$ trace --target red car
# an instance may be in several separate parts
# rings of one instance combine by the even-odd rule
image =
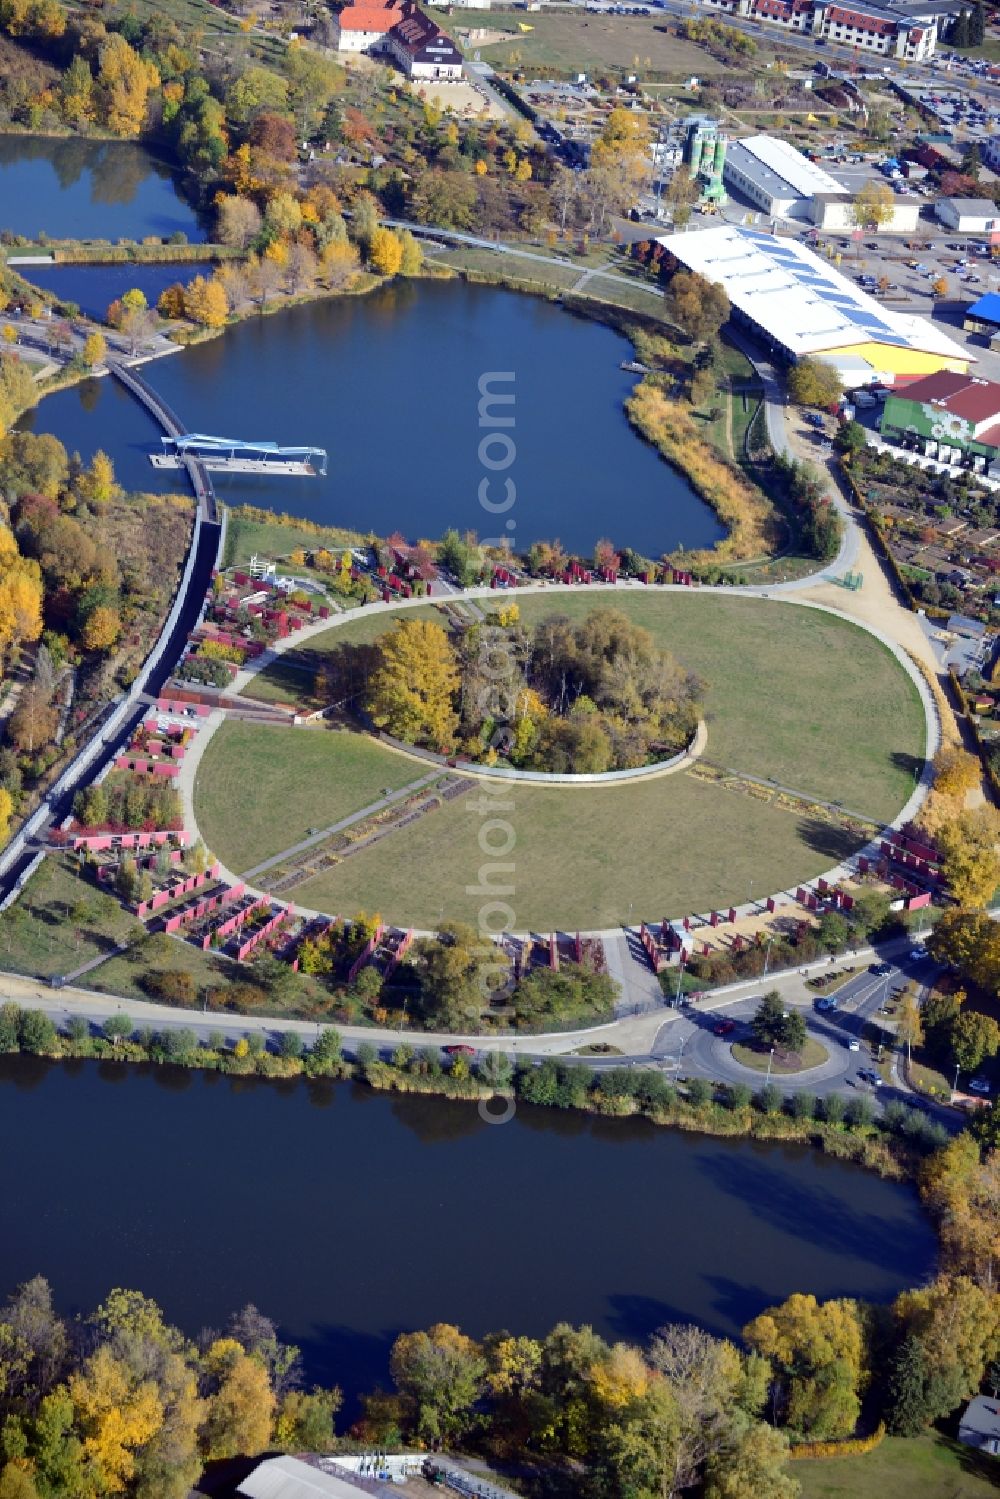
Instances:
[[[474,1056],[476,1052],[474,1047],[464,1044],[447,1045],[443,1049],[446,1055],[463,1055]]]
[[[714,1028],[714,1034],[718,1036],[723,1036],[731,1034],[736,1028],[735,1022],[730,1019],[723,1019],[716,1024]]]

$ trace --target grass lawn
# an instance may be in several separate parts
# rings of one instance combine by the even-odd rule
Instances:
[[[495,66],[510,65],[514,52],[517,62],[529,72],[533,64],[541,64],[575,76],[577,71],[599,72],[609,67],[633,71],[638,64],[642,73],[715,75],[726,70],[726,65],[695,44],[672,34],[664,16],[644,17],[602,15],[577,11],[567,14],[534,11],[527,19],[533,30],[521,33],[519,23],[525,23],[524,13],[492,10],[484,17],[475,17],[472,24],[507,33],[503,41],[487,44],[477,41],[469,44]],[[431,9],[432,16],[455,34],[455,18]],[[761,40],[762,52],[766,47],[766,39]]]
[[[835,832],[794,814],[682,774],[658,780],[611,788],[498,787],[496,816],[510,824],[517,841],[507,857],[514,870],[492,874],[495,882],[515,887],[508,900],[515,913],[517,930],[607,928],[631,918],[652,920],[720,907],[745,898],[749,880],[775,891],[825,870],[841,855]],[[486,898],[475,891],[483,868],[489,873],[491,861],[480,849],[478,833],[488,816],[474,810],[484,782],[469,794],[438,809],[332,870],[295,888],[296,905],[346,914],[362,909],[377,910],[392,921],[431,928],[445,915],[474,922]]]
[[[794,1074],[818,1066],[827,1059],[828,1050],[814,1038],[808,1037],[801,1052],[784,1055],[776,1050],[770,1070],[773,1076]],[[731,1048],[734,1059],[742,1065],[762,1073],[767,1073],[770,1057],[769,1050],[762,1050],[746,1044],[736,1043]]]
[[[651,588],[642,592],[581,594],[555,590],[518,599],[522,620],[528,624],[556,612],[578,620],[598,607],[617,608],[651,631],[657,642],[703,679],[709,740],[705,758],[714,765],[775,781],[811,798],[837,802],[874,820],[888,820],[899,810],[913,787],[914,756],[922,759],[925,721],[916,689],[884,646],[846,620],[790,604],[698,593],[663,593]],[[361,614],[316,636],[291,657],[314,670],[320,655],[341,641],[373,641],[400,617],[443,618],[431,604],[399,613]],[[245,695],[293,703],[302,693],[301,677],[279,661],[249,682]]]
[[[245,567],[255,553],[271,560],[286,557],[295,549],[315,550],[324,547],[336,553],[342,551],[346,546],[359,544],[363,539],[358,533],[335,527],[285,525],[276,520],[250,518],[241,514],[238,507],[228,511],[225,556],[225,566]]]
[[[802,1485],[802,1499],[986,1499],[1000,1487],[1000,1462],[995,1458],[980,1455],[934,1432],[914,1438],[887,1438],[872,1452],[862,1456],[798,1461],[790,1464],[788,1470]]]
[[[199,829],[208,846],[229,868],[239,872],[305,838],[308,828],[324,828],[377,799],[383,787],[399,788],[426,773],[418,763],[381,746],[365,735],[321,729],[295,730],[281,726],[255,725],[229,720],[218,729],[201,764],[195,791],[195,810]]]
[[[112,950],[119,942],[141,934],[142,924],[122,908],[114,896],[101,891],[78,875],[71,856],[49,856],[45,859],[18,902],[0,917],[0,967],[22,973],[50,977],[74,971],[92,958]]]
[[[217,986],[231,980],[251,978],[250,971],[218,954],[204,952],[187,942],[172,939],[168,955],[151,958],[143,952],[142,945],[110,960],[86,976],[87,987],[102,992],[130,997],[149,999],[139,982],[149,970],[172,970],[190,973],[200,989]]]
[[[552,592],[519,600],[526,623],[555,611],[578,617],[599,606],[616,606],[648,628],[706,683],[707,761],[849,807],[874,819],[889,819],[906,800],[924,741],[923,716],[916,690],[886,649],[845,620],[789,604],[708,594],[649,591],[614,596]],[[513,906],[519,928],[605,928],[629,918],[673,916],[742,901],[751,878],[758,889],[780,890],[824,871],[856,846],[853,839],[808,814],[684,774],[627,786],[554,788],[520,785],[501,791],[499,812],[515,829]],[[375,799],[381,786],[399,786],[420,777],[420,767],[360,736],[227,723],[206,750],[196,788],[196,814],[206,842],[228,866],[241,871]],[[485,860],[476,838],[482,816],[469,816],[467,803],[484,793],[478,788],[295,890],[297,905],[344,912],[374,908],[392,920],[432,927],[443,915],[474,920],[483,898],[469,893]],[[338,640],[373,639],[399,616],[363,613],[312,640],[301,655],[309,660]],[[261,675],[267,691],[279,696],[284,684],[280,672]],[[295,676],[284,667],[284,680],[293,688]]]
[[[709,735],[706,757],[713,764],[779,782],[805,795],[836,802],[874,819],[889,819],[905,801],[913,786],[913,757],[923,757],[925,721],[916,688],[884,647],[847,621],[795,605],[714,595],[660,594],[652,589],[613,597],[555,593],[520,600],[521,617],[526,624],[554,611],[578,619],[600,605],[615,606],[645,628],[705,683],[705,714]]]

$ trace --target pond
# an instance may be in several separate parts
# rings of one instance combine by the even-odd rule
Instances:
[[[619,367],[632,351],[620,334],[534,297],[456,282],[410,282],[390,286],[365,297],[331,299],[249,319],[222,336],[146,367],[145,373],[192,432],[326,448],[330,464],[327,478],[229,477],[217,481],[219,496],[230,503],[245,502],[385,536],[398,529],[411,539],[440,536],[449,525],[485,536],[508,535],[516,547],[556,536],[569,548],[588,554],[603,536],[656,558],[665,550],[711,545],[724,534],[719,522],[689,484],[631,430],[622,406],[636,379]],[[147,454],[159,445],[159,431],[131,398],[105,380],[53,395],[27,420],[87,456],[101,445],[113,455],[121,482],[133,489],[170,488],[170,474],[154,474]],[[496,406],[480,427],[480,379],[494,375],[493,391],[514,394],[514,406]],[[510,509],[491,516],[479,501],[506,503],[508,478],[516,488]],[[86,302],[88,295],[77,272],[75,300]],[[513,418],[513,427],[500,427],[495,415]]]
[[[67,303],[75,303],[84,315],[102,321],[110,303],[132,289],[139,289],[144,293],[148,305],[154,308],[163,290],[176,283],[187,285],[196,275],[211,276],[215,266],[209,262],[179,262],[170,264],[119,263],[96,266],[66,264],[24,267],[22,273],[34,284]]]
[[[139,145],[128,142],[0,134],[0,230],[32,239],[43,233],[52,238],[102,239],[114,242],[122,238],[140,240],[151,235],[165,239],[178,232],[193,242],[206,237],[195,210],[181,197],[179,174]]]
[[[541,1335],[558,1321],[589,1322],[608,1338],[643,1339],[666,1320],[695,1320],[717,1334],[735,1335],[750,1317],[794,1291],[886,1301],[932,1272],[936,1244],[913,1191],[803,1148],[704,1138],[626,1121],[523,1107],[502,1128],[484,1123],[474,1106],[436,1099],[375,1094],[360,1085],[294,1082],[278,1084],[175,1069],[0,1057],[0,1137],[19,1143],[7,1152],[0,1238],[0,1293],[38,1272],[49,1278],[63,1309],[90,1308],[115,1285],[141,1289],[192,1335],[251,1300],[279,1322],[284,1335],[303,1346],[311,1379],[340,1381],[349,1395],[386,1378],[388,1352],[398,1331],[449,1320],[476,1336],[494,1328]]]

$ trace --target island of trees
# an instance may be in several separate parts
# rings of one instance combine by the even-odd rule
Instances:
[[[668,652],[656,647],[650,634],[613,608],[596,609],[580,622],[554,615],[528,628],[520,622],[517,604],[509,604],[461,632],[450,634],[434,621],[405,620],[373,646],[343,646],[324,663],[318,688],[327,702],[358,696],[375,726],[404,742],[447,754],[460,753],[476,761],[558,773],[594,773],[640,767],[672,755],[689,742],[696,728],[701,683]]]

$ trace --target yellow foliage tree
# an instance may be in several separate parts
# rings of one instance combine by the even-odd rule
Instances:
[[[149,90],[159,85],[159,75],[154,65],[145,61],[118,32],[110,32],[102,43],[99,54],[98,88],[103,107],[104,122],[114,134],[124,137],[133,137],[139,134],[146,120]]]
[[[12,796],[5,787],[0,787],[0,838],[5,840],[8,834],[10,821],[14,807]]]
[[[459,682],[456,655],[444,630],[432,621],[406,620],[379,642],[380,663],[372,679],[368,705],[375,723],[397,737],[412,743],[425,743],[435,748],[451,749],[458,725],[455,700]]]
[[[163,1421],[163,1409],[153,1381],[136,1382],[127,1367],[103,1346],[88,1361],[81,1373],[72,1375],[68,1385],[77,1425],[82,1437],[85,1463],[93,1475],[97,1492],[110,1494],[123,1493],[135,1470],[135,1451],[153,1437]]]
[[[185,315],[185,289],[182,283],[176,282],[164,289],[157,302],[157,309],[161,316],[171,319],[179,319]]]
[[[117,611],[110,607],[101,605],[94,609],[87,620],[82,637],[84,647],[88,650],[109,650],[118,638],[121,628],[121,623]]]
[[[942,869],[951,894],[960,906],[972,908],[986,906],[1000,882],[1000,859],[997,848],[998,828],[996,811],[984,806],[961,813],[944,824],[937,833],[937,844],[942,857]]]
[[[623,1343],[616,1343],[608,1352],[606,1356],[591,1367],[590,1382],[595,1395],[604,1406],[612,1410],[620,1410],[641,1398],[649,1388],[651,1373],[638,1350]]]
[[[256,1455],[268,1446],[274,1421],[275,1399],[269,1384],[267,1371],[260,1362],[248,1356],[239,1343],[231,1339],[222,1339],[213,1344],[206,1356],[206,1365],[218,1384],[209,1400],[209,1414],[202,1433],[205,1457],[213,1460]]]
[[[107,349],[106,341],[101,333],[94,331],[88,335],[84,342],[82,356],[85,363],[90,369],[102,365],[106,357]]]
[[[216,328],[223,326],[228,315],[228,304],[224,288],[214,277],[209,279],[202,276],[195,276],[184,292],[184,306],[187,316],[195,322],[207,327]]]
[[[934,780],[934,789],[943,795],[956,798],[963,797],[970,790],[979,785],[980,779],[979,763],[975,757],[957,745],[950,745],[942,748],[935,757],[933,764]]]
[[[400,272],[403,259],[403,247],[399,236],[391,230],[380,227],[373,231],[370,242],[369,257],[373,269],[383,276],[394,276]]]

